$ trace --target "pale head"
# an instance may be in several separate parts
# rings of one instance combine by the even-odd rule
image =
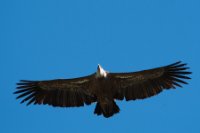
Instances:
[[[96,75],[97,78],[105,77],[104,78],[107,76],[107,71],[104,70],[100,64],[98,64]]]

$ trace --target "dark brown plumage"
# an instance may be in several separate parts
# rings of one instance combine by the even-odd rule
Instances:
[[[176,62],[176,63],[166,66],[153,69],[136,72],[126,73],[111,73],[107,72],[99,66],[97,72],[88,76],[78,78],[70,79],[61,79],[42,81],[33,81],[21,80],[21,82],[16,84],[18,85],[17,90],[14,94],[18,94],[17,99],[22,98],[21,103],[27,102],[27,105],[32,104],[46,104],[51,105],[55,107],[75,107],[84,106],[84,104],[89,105],[94,102],[97,102],[96,107],[94,111],[95,114],[99,115],[103,114],[105,117],[109,117],[116,113],[121,109],[116,105],[115,100],[121,100],[126,99],[126,101],[140,99],[142,99],[153,96],[159,93],[165,89],[169,89],[178,87],[182,87],[181,84],[188,84],[183,80],[190,79],[187,75],[192,73],[187,71],[188,67],[184,64],[180,62]]]

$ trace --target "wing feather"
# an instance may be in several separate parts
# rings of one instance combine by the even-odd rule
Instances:
[[[127,101],[130,100],[142,99],[156,95],[162,91],[162,90],[167,89],[179,87],[182,87],[181,84],[187,84],[186,79],[192,79],[186,75],[192,74],[190,73],[192,72],[188,72],[189,67],[184,67],[188,64],[184,64],[179,61],[173,64],[166,66],[153,69],[136,72],[128,73],[110,73],[109,75],[113,86],[114,98],[117,99],[122,100],[125,98]]]
[[[21,82],[17,83],[17,91],[13,93],[18,95],[16,99],[22,99],[21,103],[27,102],[27,105],[34,104],[46,104],[54,106],[65,107],[85,106],[83,105],[86,104],[91,104],[91,103],[96,101],[96,98],[89,88],[90,80],[92,78],[93,74],[88,76],[79,78],[71,79],[59,79],[55,80],[39,81],[33,81],[21,80]]]

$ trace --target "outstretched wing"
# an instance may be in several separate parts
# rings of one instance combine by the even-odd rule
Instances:
[[[21,104],[22,103],[27,102],[27,105],[32,104],[30,103],[37,104],[46,104],[54,106],[67,107],[74,107],[83,106],[85,102],[85,104],[91,104],[91,103],[96,101],[96,97],[92,94],[92,92],[89,87],[93,74],[89,76],[72,79],[62,79],[43,81],[31,81],[23,80],[22,79],[20,83],[17,83],[18,87],[17,86],[17,91],[13,93],[18,94],[18,95],[17,99],[22,98]]]
[[[188,67],[185,66],[187,65],[180,62],[176,62],[176,63],[166,66],[158,68],[147,70],[137,72],[127,73],[110,73],[109,75],[113,89],[115,99],[123,100],[125,96],[127,101],[130,100],[142,99],[153,96],[161,92],[162,90],[167,89],[178,87],[182,87],[181,84],[188,84],[183,80],[188,79],[190,79],[187,75],[192,73],[187,71]]]

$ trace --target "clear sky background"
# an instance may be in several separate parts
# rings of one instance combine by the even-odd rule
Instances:
[[[115,132],[138,133],[179,133],[200,133],[200,90],[199,86],[200,72],[199,54],[200,46],[200,0],[83,0],[6,0],[0,0],[0,7],[0,101],[1,105],[0,110],[0,133],[11,133],[15,132],[26,133],[42,133],[46,132],[51,133],[59,132],[88,133],[92,132],[97,133]],[[116,101],[121,109],[120,113],[111,118],[107,119],[101,116],[100,117],[93,114],[95,104],[79,108],[55,108],[48,106],[28,106],[21,104],[15,98],[16,96],[12,94],[15,90],[16,84],[20,79],[39,80],[61,78],[70,78],[88,75],[95,71],[99,62],[106,70],[115,72],[130,71],[135,71],[169,64],[177,61],[181,60],[189,64],[193,73],[188,85],[184,85],[184,88],[175,90],[165,91],[157,96],[145,100],[128,102],[122,101]]]

